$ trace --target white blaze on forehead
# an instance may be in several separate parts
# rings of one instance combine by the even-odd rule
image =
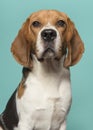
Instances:
[[[44,51],[44,41],[43,41],[41,36],[41,32],[46,29],[52,29],[56,31],[57,36],[54,41],[54,45],[55,43],[54,48],[56,52],[58,52],[61,44],[61,38],[59,32],[55,27],[56,26],[51,25],[48,21],[48,24],[47,24],[40,30],[38,34],[36,46],[37,50],[37,55],[40,57]]]
[[[48,25],[47,23],[41,30],[42,31],[45,29],[54,29],[56,31],[58,30],[54,27],[56,26],[51,25],[48,21]]]

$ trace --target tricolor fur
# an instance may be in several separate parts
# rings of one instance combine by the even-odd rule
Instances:
[[[66,119],[71,105],[72,95],[71,97],[70,74],[69,67],[76,64],[80,59],[84,51],[84,46],[82,41],[73,23],[67,15],[63,13],[53,10],[43,10],[32,14],[26,21],[23,25],[18,34],[12,45],[11,50],[15,58],[20,64],[24,66],[23,69],[23,76],[21,81],[18,87],[9,101],[4,112],[2,114],[0,118],[0,126],[1,126],[0,130],[57,130],[66,130]]]

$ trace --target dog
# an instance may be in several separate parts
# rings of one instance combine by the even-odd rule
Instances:
[[[33,13],[26,21],[23,25],[13,43],[12,42],[11,51],[14,57],[17,61],[19,63],[23,66],[23,76],[21,81],[7,104],[5,109],[0,116],[0,130],[66,130],[66,123],[67,115],[70,109],[72,100],[70,76],[70,72],[69,68],[74,65],[78,63],[81,58],[84,51],[84,45],[74,24],[70,19],[65,13],[54,10],[40,10],[40,11]]]

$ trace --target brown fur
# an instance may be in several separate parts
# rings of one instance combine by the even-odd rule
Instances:
[[[22,81],[19,85],[18,90],[18,95],[17,95],[19,99],[21,98],[24,93],[25,89],[24,83]]]
[[[59,12],[55,10],[41,10],[43,11],[36,12],[31,15],[26,21],[23,25],[16,38],[12,45],[11,50],[16,60],[21,64],[26,67],[32,68],[33,64],[31,57],[31,53],[35,54],[36,55],[38,50],[36,50],[36,42],[37,36],[41,28],[47,24],[49,21],[51,24],[51,25],[55,26],[59,32],[60,35],[62,39],[62,44],[65,44],[60,46],[66,47],[64,49],[64,50],[68,49],[68,53],[64,63],[64,66],[67,67],[74,65],[79,61],[81,57],[83,52],[84,52],[84,46],[82,41],[73,23],[67,15],[63,13]],[[59,28],[56,26],[56,22],[61,19],[63,19],[65,21],[66,25],[64,28]],[[32,22],[34,21],[37,20],[41,23],[42,23],[40,27],[39,28],[35,28],[32,26]],[[62,56],[62,52],[60,50],[59,52],[59,58],[63,57]],[[65,51],[64,51],[65,53],[67,52]]]

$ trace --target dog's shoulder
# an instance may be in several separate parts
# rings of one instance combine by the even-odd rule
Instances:
[[[16,106],[16,95],[17,89],[16,89],[9,100],[4,111],[0,116],[1,120],[0,118],[0,123],[2,124],[0,124],[2,127],[7,126],[5,127],[10,129],[8,130],[13,130],[11,129],[15,126],[17,126],[19,118],[18,120],[18,118]]]

